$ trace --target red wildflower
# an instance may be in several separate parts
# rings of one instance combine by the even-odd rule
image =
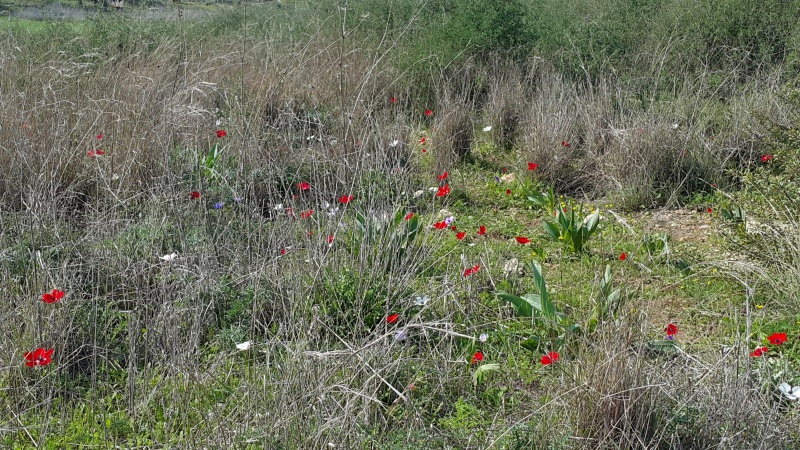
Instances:
[[[199,199],[201,198],[201,194],[197,191],[193,191],[190,193],[190,197],[193,199]]]
[[[450,189],[448,184],[445,184],[443,187],[439,187],[436,196],[438,197],[442,197],[446,196],[450,193]]]
[[[764,355],[764,354],[768,352],[768,348],[766,347],[758,347],[754,349],[754,350],[750,355],[750,356],[755,357],[760,357]]]
[[[392,104],[396,103],[396,97],[392,96],[389,100]]]
[[[485,235],[486,233],[486,227],[482,225],[479,227],[479,231],[476,233],[479,235]]]
[[[26,352],[25,354],[26,364],[28,367],[43,366],[50,364],[52,360],[52,356],[54,349],[37,348],[37,349],[31,352]]]
[[[425,115],[426,117],[430,117],[433,113],[434,112],[430,109],[426,109],[425,111]]]
[[[427,151],[427,149],[423,148],[422,151],[424,153],[428,152]]]
[[[559,353],[551,351],[544,355],[542,357],[540,361],[543,365],[549,365],[558,361],[559,357],[560,357]]]
[[[468,268],[466,268],[463,272],[463,277],[467,277],[473,274],[478,272],[480,269],[480,265],[475,265],[475,266]]]
[[[419,139],[419,143],[424,144],[426,141],[426,137],[423,137]]]
[[[672,336],[676,335],[678,331],[678,327],[674,324],[670,323],[665,327],[664,331],[666,332],[667,336]]]
[[[412,212],[410,213],[409,213],[403,218],[407,221],[410,220],[414,217],[414,213]]]
[[[310,185],[308,182],[304,181],[297,183],[298,190],[305,191],[310,189]]]
[[[96,137],[96,139],[100,140],[103,139],[104,135],[101,133],[100,135],[99,133]]]
[[[302,219],[309,218],[313,213],[313,208],[312,210],[302,211],[301,210],[300,216]]]
[[[280,251],[281,256],[282,255],[285,255],[287,253],[287,249],[286,248],[282,248]]]
[[[506,195],[510,195],[511,194],[511,190],[509,189],[506,190]]]
[[[42,296],[42,301],[49,304],[55,303],[59,301],[60,299],[64,297],[64,292],[56,289],[54,289],[49,293],[44,293]]]
[[[216,136],[219,138],[225,137],[227,134],[228,133],[224,130],[217,130],[216,132]]]
[[[622,252],[619,258],[620,261],[624,261],[627,257],[627,254],[624,252]]]
[[[528,170],[531,171],[536,170],[538,167],[538,163],[528,162]]]
[[[530,239],[526,237],[522,236],[521,236],[514,237],[518,243],[524,245],[530,243]]]
[[[774,155],[770,154],[766,154],[761,157],[761,162],[765,163],[773,159]]]
[[[707,208],[707,213],[712,213],[713,211],[714,210],[710,207]]]
[[[471,360],[471,364],[475,364],[478,362],[479,362],[483,361],[484,357],[482,351],[479,351],[475,352]]]
[[[774,333],[768,337],[768,340],[771,344],[776,345],[780,345],[787,341],[787,336],[785,332],[780,332],[782,333]]]
[[[565,141],[563,141],[562,140],[561,145],[565,147],[569,147],[570,146],[569,142]]]
[[[465,237],[466,236],[466,232],[461,231],[463,232],[458,232],[456,236],[458,240],[463,240]]]
[[[441,181],[442,180],[444,180],[448,178],[448,172],[446,171],[441,175],[436,178]]]
[[[451,228],[452,231],[457,231],[457,227],[456,225],[452,225]]]
[[[343,204],[347,204],[351,202],[354,198],[354,196],[350,195],[351,196],[344,195],[339,198],[339,202]]]
[[[328,244],[332,244],[335,238],[335,236],[333,235],[329,235],[327,239]]]
[[[434,225],[435,228],[439,230],[447,228],[447,223],[444,221],[439,221],[441,222],[436,222]]]
[[[87,151],[87,156],[92,157],[101,156],[105,154],[106,153],[102,150],[98,149],[99,150],[92,150],[88,152]]]
[[[399,314],[394,314],[387,316],[386,321],[389,324],[394,324],[398,321],[399,317]]]

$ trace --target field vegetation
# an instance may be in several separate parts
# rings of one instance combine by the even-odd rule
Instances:
[[[25,8],[53,8],[37,4],[5,6],[0,39],[0,168],[0,443],[4,448],[469,449],[787,449],[800,447],[800,236],[797,212],[800,201],[800,3],[775,0],[649,1],[289,0],[264,3],[136,3],[114,12],[86,1],[74,19],[16,17]]]

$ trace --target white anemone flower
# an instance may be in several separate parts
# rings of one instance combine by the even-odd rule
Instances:
[[[483,131],[486,132],[490,132],[492,130],[492,126],[487,126],[483,128]]]
[[[787,383],[783,382],[777,387],[781,392],[792,401],[800,399],[800,386],[796,386],[792,387]]]
[[[427,304],[427,302],[431,299],[427,296],[416,296],[414,301],[414,305],[417,306],[423,306]]]
[[[481,333],[479,337],[479,341],[483,343],[487,341],[488,339],[488,334],[486,333]]]
[[[177,252],[173,252],[173,253],[161,256],[158,258],[164,261],[171,261],[177,258],[178,255]]]
[[[253,341],[245,341],[245,342],[237,344],[236,343],[236,348],[241,351],[245,351],[250,349],[252,342]]]

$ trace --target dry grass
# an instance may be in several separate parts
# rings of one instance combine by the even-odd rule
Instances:
[[[752,386],[740,340],[721,352],[651,358],[636,346],[645,336],[634,322],[601,332],[598,342],[584,342],[559,375],[542,379],[570,386],[531,417],[529,406],[499,404],[481,437],[441,431],[441,419],[454,415],[456,400],[482,392],[472,386],[468,361],[481,325],[508,321],[508,311],[478,303],[495,288],[491,263],[452,245],[447,235],[424,232],[398,256],[389,220],[397,210],[416,212],[424,227],[443,217],[433,193],[414,199],[413,193],[436,182],[434,176],[472,159],[476,129],[492,124],[492,137],[505,158],[539,162],[538,177],[563,192],[623,196],[635,206],[659,189],[678,190],[687,177],[720,176],[723,160],[752,155],[741,124],[749,91],[731,101],[733,118],[711,133],[697,129],[713,106],[693,84],[682,89],[666,111],[633,109],[626,84],[613,78],[588,84],[569,80],[540,60],[521,68],[501,61],[483,68],[469,64],[437,79],[435,105],[422,105],[404,96],[390,65],[380,61],[388,45],[333,39],[324,28],[310,28],[302,40],[218,38],[192,42],[184,36],[166,36],[157,46],[114,52],[112,45],[84,53],[58,52],[58,43],[27,41],[19,51],[11,38],[0,45],[0,163],[6,170],[0,182],[0,268],[4,300],[0,308],[0,414],[9,440],[24,446],[112,445],[261,448],[384,447],[390,444],[418,446],[413,429],[428,429],[438,445],[472,448],[507,445],[512,424],[527,424],[535,429],[558,425],[572,433],[567,448],[773,448],[793,442],[781,430],[787,420]],[[42,371],[26,368],[21,355],[38,346],[56,349],[54,364]],[[353,232],[356,210],[372,220],[377,230],[372,235]],[[209,175],[200,162],[214,143],[225,149]],[[68,292],[63,302],[47,306],[37,298],[54,287]],[[416,139],[429,124],[433,145],[428,156],[418,152]],[[384,318],[397,310],[408,338],[401,341]],[[520,389],[526,402],[555,393],[553,388]],[[466,280],[458,275],[471,264],[483,264],[483,273]],[[285,210],[314,211],[309,219],[294,218]],[[235,352],[234,343],[254,341],[249,352]],[[412,307],[415,295],[430,296],[426,306]],[[342,195],[356,197],[348,206],[335,202]],[[427,106],[436,112],[427,124],[422,113]],[[313,186],[308,192],[297,189],[301,180]],[[556,444],[559,435],[534,445]],[[158,258],[177,251],[173,262]]]

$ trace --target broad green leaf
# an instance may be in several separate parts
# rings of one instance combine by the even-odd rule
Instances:
[[[547,289],[545,280],[542,274],[542,270],[540,264],[535,260],[531,262],[533,275],[535,283],[538,289],[541,302],[541,309],[544,315],[548,317],[553,317],[555,314],[555,306],[549,299],[549,295]]]
[[[473,375],[473,384],[477,386],[483,379],[488,373],[500,370],[500,365],[495,363],[491,363],[489,364],[483,364],[478,367]]]
[[[543,224],[545,230],[553,239],[558,240],[560,234],[556,226],[551,223],[547,221],[544,221]]]
[[[520,345],[524,348],[532,352],[537,353],[539,349],[541,340],[539,337],[534,335],[529,338],[521,343]]]
[[[505,300],[513,304],[518,315],[522,317],[533,317],[533,306],[530,302],[523,298],[510,294],[502,292],[499,292],[495,294],[500,298]]]

